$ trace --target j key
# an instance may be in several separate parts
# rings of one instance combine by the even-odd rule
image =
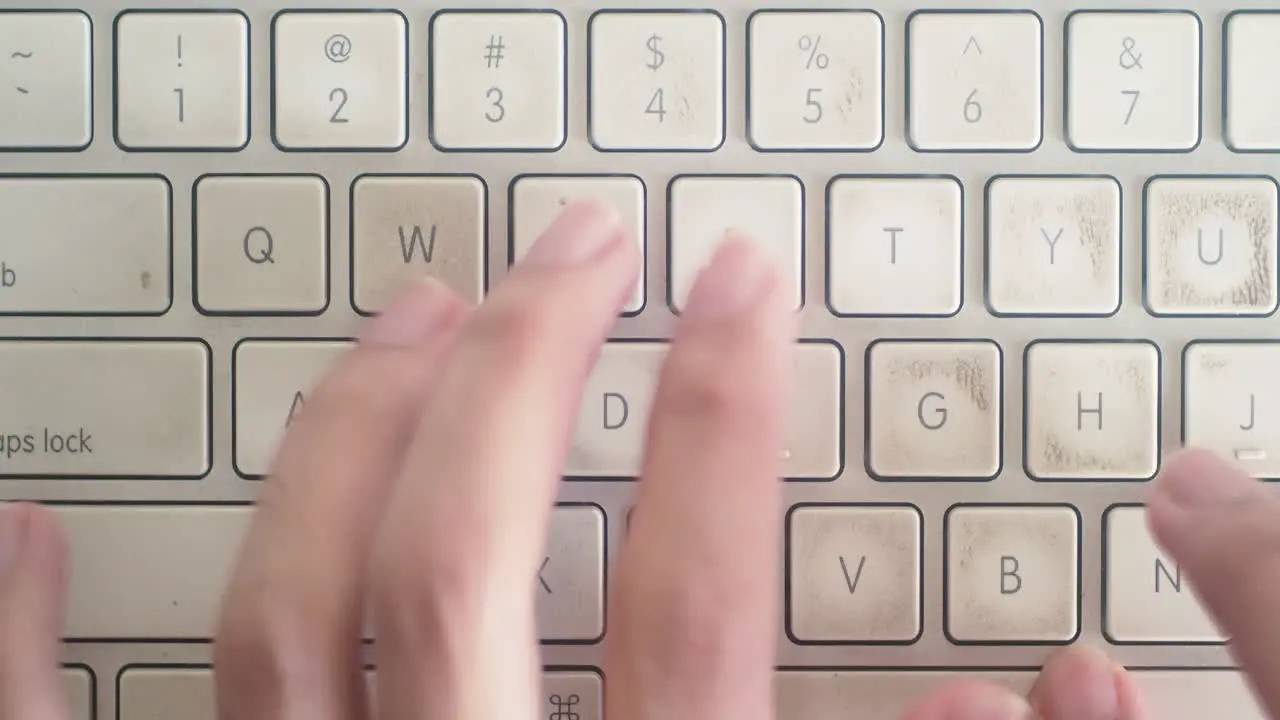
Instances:
[[[1280,385],[1275,382],[1274,368],[1280,367],[1280,344],[1272,342],[1243,343],[1223,342],[1194,342],[1184,352],[1184,372],[1183,424],[1186,444],[1211,449],[1235,461],[1258,477],[1280,479],[1280,419],[1275,412],[1280,406]]]

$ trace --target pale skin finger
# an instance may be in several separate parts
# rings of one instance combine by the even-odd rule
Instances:
[[[309,395],[308,402],[292,423],[258,501],[258,506],[224,602],[215,650],[220,717],[238,720],[358,720],[366,716],[365,688],[359,658],[367,564],[374,532],[419,414],[430,394],[437,365],[469,308],[440,284],[424,283],[403,291],[367,329],[356,349],[346,354]]]
[[[391,503],[375,554],[373,596],[379,660],[378,699],[380,717],[397,720],[533,720],[540,674],[533,595],[553,503],[586,378],[609,331],[631,293],[640,260],[634,240],[626,236],[610,208],[578,204],[567,209],[471,317],[441,375],[440,392],[423,417]]]

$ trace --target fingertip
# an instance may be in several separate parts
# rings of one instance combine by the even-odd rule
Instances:
[[[1126,717],[1119,714],[1121,705],[1116,666],[1104,652],[1087,644],[1068,647],[1050,658],[1029,695],[1031,703],[1040,716],[1048,720],[1114,720]]]
[[[1153,494],[1171,502],[1175,506],[1188,510],[1195,510],[1239,501],[1258,495],[1262,486],[1240,468],[1211,451],[1199,448],[1187,448],[1171,455],[1155,483]]]
[[[403,289],[395,295],[382,312],[368,324],[360,338],[361,343],[404,347],[418,345],[436,336],[467,308],[463,300],[437,279],[428,277]]]
[[[539,237],[524,259],[524,263],[531,266],[565,266],[588,262],[619,242],[620,215],[611,204],[596,200],[581,200],[568,205]]]

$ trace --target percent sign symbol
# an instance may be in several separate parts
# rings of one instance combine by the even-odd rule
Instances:
[[[829,65],[830,59],[828,55],[820,50],[820,44],[822,40],[822,36],[818,35],[814,37],[808,35],[804,35],[799,38],[798,46],[801,51],[807,53],[806,64],[805,66],[807,70],[812,70],[815,66],[819,69],[826,69]]]

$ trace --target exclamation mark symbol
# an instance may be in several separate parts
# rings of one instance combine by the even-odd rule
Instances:
[[[182,35],[180,34],[177,38],[177,51],[178,67],[182,67],[183,50],[183,46]]]

